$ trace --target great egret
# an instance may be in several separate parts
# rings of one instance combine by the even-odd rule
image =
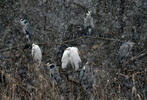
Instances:
[[[68,65],[71,65],[73,69],[75,69],[76,72],[79,68],[81,64],[81,59],[79,55],[79,51],[77,47],[69,47],[67,48],[66,48],[63,54],[61,62],[62,62],[62,69],[64,69],[68,67]]]
[[[41,63],[42,58],[42,54],[41,50],[39,46],[33,43],[32,46],[32,55],[33,59],[36,63],[40,65]]]

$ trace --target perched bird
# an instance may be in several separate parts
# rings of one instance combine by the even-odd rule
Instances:
[[[141,8],[144,13],[146,13],[147,9],[147,1],[145,0],[143,0],[142,3]]]
[[[80,72],[80,76],[79,83],[81,85],[83,77],[84,77],[85,71],[85,65]]]
[[[76,72],[79,68],[81,64],[81,60],[79,55],[79,51],[77,47],[69,47],[67,48],[66,48],[63,54],[61,62],[62,62],[62,69],[64,69],[68,67],[68,65],[71,65],[73,69],[75,69]]]
[[[118,60],[119,64],[121,64],[125,58],[129,56],[130,52],[131,51],[133,46],[134,46],[135,43],[133,42],[128,41],[128,42],[123,43],[120,47],[118,54]]]
[[[86,63],[82,69],[81,69],[80,73],[80,77],[79,84],[81,85],[83,78],[85,74],[85,71],[89,71],[85,69],[89,69],[90,67],[89,66],[89,62],[86,62]]]
[[[84,33],[84,26],[80,25],[76,25],[76,32],[78,37],[82,36]]]
[[[20,24],[22,25],[23,29],[23,31],[26,36],[27,41],[30,41],[31,39],[31,34],[32,36],[30,25],[28,21],[24,19],[20,19]]]
[[[50,70],[50,74],[51,78],[53,78],[56,82],[59,88],[60,86],[60,80],[61,80],[60,76],[58,72],[55,64],[51,64],[47,63],[47,68],[48,66]]]
[[[75,30],[74,32],[75,28],[73,24],[69,24],[66,31],[65,31],[64,35],[63,40],[66,41],[75,37]]]
[[[91,11],[87,11],[89,12],[87,13],[85,18],[84,19],[84,27],[87,32],[88,35],[91,35],[92,29],[93,27],[94,29],[94,24],[93,19],[91,15]]]
[[[32,55],[33,59],[36,63],[40,65],[41,63],[42,58],[42,54],[41,50],[39,46],[33,43],[32,46]]]

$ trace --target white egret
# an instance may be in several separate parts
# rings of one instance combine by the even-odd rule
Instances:
[[[61,62],[62,62],[62,69],[64,69],[68,67],[68,65],[71,65],[73,69],[75,69],[76,72],[79,68],[81,64],[81,59],[79,55],[79,51],[77,47],[69,47],[67,48],[66,48],[63,54]]]
[[[42,54],[41,50],[39,46],[33,43],[32,46],[32,55],[33,59],[36,63],[40,65],[41,63],[42,58]]]

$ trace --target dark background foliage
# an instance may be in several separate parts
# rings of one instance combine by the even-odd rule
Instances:
[[[146,70],[147,63],[146,59],[147,49],[147,0],[0,0],[0,77],[0,98],[3,100],[26,100],[30,99],[35,100],[43,100],[80,99],[94,100],[101,99],[109,100],[114,99],[119,100],[130,99],[147,100],[147,68]],[[87,69],[85,77],[83,79],[83,84],[81,87],[77,83],[65,81],[63,77],[60,88],[59,88],[56,83],[52,81],[49,75],[49,71],[46,65],[47,62],[54,63],[56,64],[58,69],[61,68],[61,57],[60,48],[64,46],[75,46],[79,48],[83,66],[88,60],[90,63],[90,71]],[[41,48],[43,55],[42,65],[38,70],[33,63],[31,55],[31,49],[23,49],[26,43],[25,36],[23,33],[19,21],[21,17],[28,20],[31,26],[33,34],[32,43],[38,44]],[[78,37],[76,33],[76,28],[74,31],[74,26],[83,24],[84,18],[88,10],[92,10],[92,16],[94,20],[94,27],[92,35]],[[124,42],[129,40],[135,42],[135,46],[133,48],[132,53],[127,59],[128,62],[121,68],[118,66],[117,61],[118,52],[120,45]],[[68,36],[68,39],[64,38]],[[75,82],[77,79],[74,79]]]

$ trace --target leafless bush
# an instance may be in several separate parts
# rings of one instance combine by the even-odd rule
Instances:
[[[147,100],[147,73],[146,64],[147,66],[146,57],[147,54],[146,49],[146,40],[147,36],[146,27],[146,11],[145,0],[134,1],[130,0],[106,0],[102,1],[96,0],[50,0],[52,1],[44,0],[1,0],[0,3],[0,70],[0,98],[3,100],[22,100],[20,99],[29,100],[72,100],[76,99],[81,100],[85,99],[89,100],[106,99],[104,100],[119,99],[128,99]],[[67,80],[64,74],[61,70],[61,55],[58,55],[59,47],[64,46],[77,46],[81,53],[81,57],[83,65],[88,61],[90,62],[89,69],[87,69],[81,85],[78,84],[78,77],[72,78],[78,74],[74,73],[70,80]],[[43,55],[42,65],[38,67],[33,63],[31,55],[31,48],[25,49],[26,41],[19,23],[20,18],[24,18],[29,21],[33,32],[33,38],[31,43],[36,43],[41,47]],[[89,8],[92,12],[95,26],[93,34],[90,36],[83,36],[79,37],[75,34],[75,30],[67,32],[69,25],[78,25],[83,24],[85,13]],[[125,65],[120,68],[117,63],[118,50],[122,42],[126,41],[128,40],[134,41],[136,44],[132,51],[132,55],[128,59]],[[56,81],[51,79],[49,72],[49,70],[46,65],[47,62],[56,64],[61,77],[61,81],[60,88],[56,83]],[[70,35],[70,39],[63,40],[66,35]]]

